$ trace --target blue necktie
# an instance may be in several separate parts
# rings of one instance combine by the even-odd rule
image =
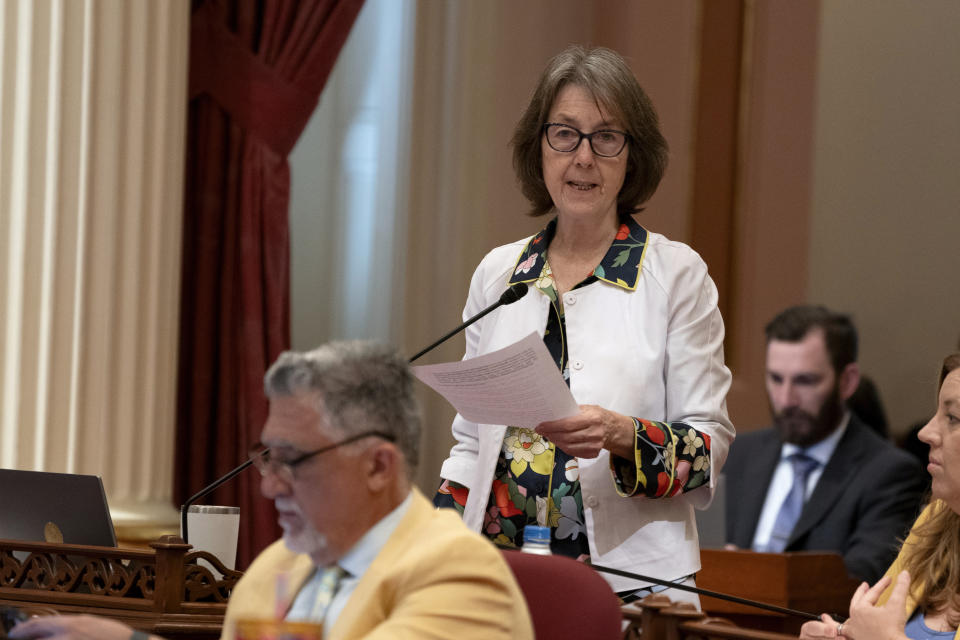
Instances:
[[[765,551],[781,553],[786,547],[791,534],[800,517],[805,500],[806,483],[810,473],[820,465],[818,461],[799,451],[788,458],[792,465],[793,471],[793,483],[776,517],[770,539]]]

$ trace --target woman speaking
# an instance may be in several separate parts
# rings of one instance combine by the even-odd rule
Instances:
[[[540,333],[579,406],[578,415],[529,428],[471,423],[458,415],[451,426],[456,442],[441,469],[442,482],[434,503],[460,510],[466,523],[504,547],[519,547],[528,524],[550,527],[552,552],[622,569],[693,584],[692,574],[700,568],[693,507],[708,504],[714,482],[734,435],[724,404],[731,376],[723,361],[724,326],[717,305],[717,291],[701,258],[689,247],[644,229],[634,218],[654,192],[666,168],[667,150],[652,104],[621,57],[608,49],[570,47],[550,61],[512,137],[514,168],[533,215],[552,217],[537,235],[491,250],[474,272],[463,317],[467,318],[495,301],[508,286],[524,281],[534,290],[518,302],[498,309],[467,329],[465,359],[506,347],[533,331]],[[615,576],[608,580],[626,602],[645,595],[647,584]],[[673,599],[696,599],[683,592],[671,592]]]

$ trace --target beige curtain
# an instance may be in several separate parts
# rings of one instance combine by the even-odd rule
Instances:
[[[188,0],[9,0],[0,4],[0,304],[0,467],[102,475],[117,527],[124,533],[127,525],[176,523],[171,497],[186,78]]]

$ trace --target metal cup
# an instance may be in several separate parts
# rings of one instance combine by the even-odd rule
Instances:
[[[239,525],[239,507],[229,506],[192,505],[188,508],[187,525],[189,532],[189,542],[195,550],[208,551],[214,555],[229,569],[234,569],[235,565]],[[208,563],[202,559],[199,561],[219,577],[219,573]]]

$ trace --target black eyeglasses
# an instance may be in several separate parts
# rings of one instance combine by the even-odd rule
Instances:
[[[627,133],[618,130],[608,129],[600,130],[587,134],[572,126],[560,123],[546,123],[543,127],[548,144],[553,149],[559,152],[574,152],[585,137],[588,141],[592,151],[595,155],[603,157],[615,157],[621,153],[629,137]]]
[[[258,449],[249,453],[249,458],[262,476],[274,475],[287,484],[293,483],[295,476],[295,469],[308,460],[323,453],[331,451],[340,447],[368,437],[378,437],[390,442],[396,442],[395,436],[381,431],[372,430],[356,434],[338,442],[316,450],[304,453],[290,460],[279,460],[274,458],[270,449]]]

